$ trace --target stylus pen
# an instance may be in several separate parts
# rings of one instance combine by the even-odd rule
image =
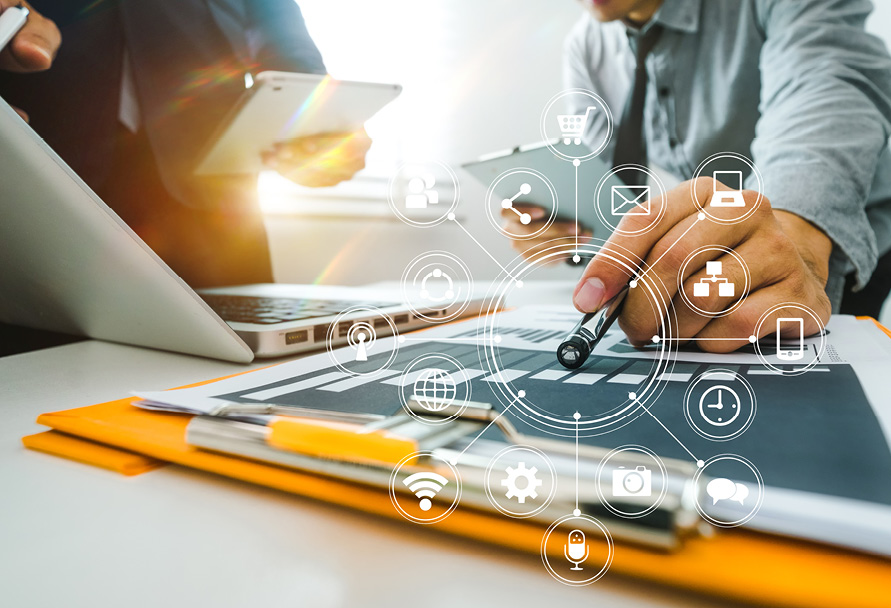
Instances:
[[[8,8],[0,15],[0,50],[1,52],[12,39],[22,28],[26,24],[30,10],[20,4],[19,6]]]
[[[598,343],[606,333],[621,313],[623,303],[630,287],[626,285],[619,293],[601,307],[598,311],[585,314],[582,319],[557,349],[557,358],[561,365],[569,369],[576,369],[582,366]]]

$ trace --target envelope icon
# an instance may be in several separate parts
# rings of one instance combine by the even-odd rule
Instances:
[[[650,215],[651,208],[650,206],[651,190],[650,186],[612,186],[611,191],[611,211],[614,216],[639,215]]]

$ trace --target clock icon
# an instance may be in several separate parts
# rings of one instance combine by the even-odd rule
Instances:
[[[717,427],[726,426],[734,422],[740,416],[741,404],[738,394],[731,388],[725,385],[715,385],[706,390],[700,398],[699,403],[699,411],[703,419],[710,424]]]

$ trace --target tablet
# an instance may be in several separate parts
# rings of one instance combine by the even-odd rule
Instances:
[[[366,121],[401,93],[401,85],[337,80],[325,75],[264,71],[255,76],[253,84],[245,93],[209,145],[208,150],[194,172],[201,175],[256,173],[264,169],[260,154],[277,143],[299,137],[331,133],[353,132],[361,129]]]
[[[488,189],[486,204],[491,207],[490,216],[500,216],[500,202],[506,199],[536,204],[548,210],[553,209],[552,201],[556,197],[557,203],[554,221],[574,222],[576,195],[575,168],[572,162],[558,156],[551,150],[547,143],[519,146],[512,150],[488,155],[461,166]],[[607,239],[613,230],[599,218],[595,205],[595,193],[599,186],[605,192],[610,193],[613,186],[622,187],[624,183],[614,175],[604,178],[611,170],[611,166],[596,156],[581,163],[578,172],[578,220],[581,225],[594,233],[597,238]],[[553,193],[547,188],[536,188],[536,173],[547,178],[553,187]],[[563,147],[572,148],[566,155],[577,154],[578,144],[566,144],[556,141],[551,143],[558,151]],[[533,186],[528,193],[521,193],[519,188],[528,183]],[[508,175],[515,171],[519,172],[520,184]],[[530,179],[523,179],[523,171],[528,171]],[[606,217],[610,217],[612,209],[605,209]],[[509,179],[498,179],[507,174]],[[610,198],[602,195],[601,201]]]

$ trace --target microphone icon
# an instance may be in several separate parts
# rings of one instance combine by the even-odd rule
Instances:
[[[564,554],[566,559],[575,565],[570,570],[579,571],[584,570],[578,565],[589,557],[589,550],[586,542],[584,532],[577,529],[570,532],[568,536],[568,542],[564,546]]]

